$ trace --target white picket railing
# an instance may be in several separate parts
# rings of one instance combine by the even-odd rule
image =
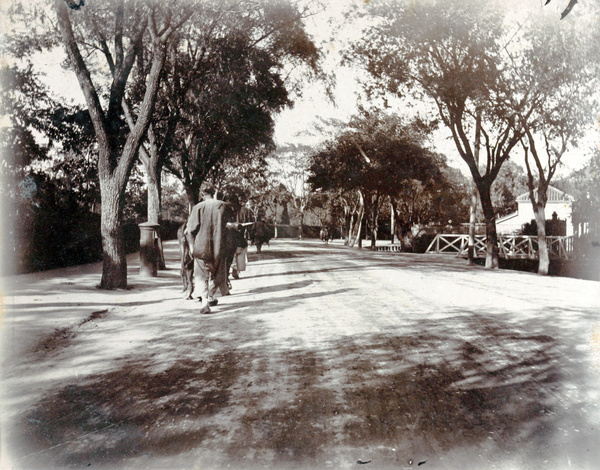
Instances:
[[[538,237],[525,235],[498,235],[499,256],[508,259],[537,259],[538,255]],[[467,256],[469,234],[437,234],[425,252],[431,253],[446,254],[454,254],[459,257],[463,256]],[[572,257],[573,253],[573,236],[547,236],[546,241],[551,259],[568,259]],[[474,257],[485,257],[486,253],[486,236],[477,234],[474,238]]]

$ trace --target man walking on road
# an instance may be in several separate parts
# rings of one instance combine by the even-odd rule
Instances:
[[[217,300],[213,298],[216,292],[220,287],[222,295],[227,295],[228,291],[226,280],[226,262],[224,254],[225,203],[212,197],[213,192],[212,188],[205,188],[202,192],[203,201],[193,207],[187,223],[186,234],[188,242],[193,249],[193,257],[195,261],[195,267],[194,272],[197,279],[196,285],[199,286],[202,305],[200,313],[206,314],[211,312],[210,306],[217,305]]]

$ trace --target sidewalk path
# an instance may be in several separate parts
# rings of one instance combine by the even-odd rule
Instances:
[[[241,279],[233,281],[232,295],[221,299],[211,315],[199,315],[199,302],[182,299],[176,244],[166,243],[167,270],[150,279],[139,277],[137,255],[129,258],[129,290],[109,292],[98,290],[100,264],[4,279],[4,309],[2,323],[1,469],[99,468],[104,469],[404,469],[529,469],[598,468],[600,448],[600,283],[507,271],[489,271],[449,256],[376,253],[312,241],[276,240],[258,256],[252,247],[250,262]]]

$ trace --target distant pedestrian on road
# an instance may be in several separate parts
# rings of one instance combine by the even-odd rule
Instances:
[[[211,312],[210,306],[215,306],[219,302],[213,297],[219,287],[222,294],[227,296],[227,269],[224,252],[225,212],[226,203],[217,199],[213,199],[214,190],[208,186],[202,192],[203,201],[193,207],[186,228],[186,236],[190,245],[193,249],[193,256],[195,263],[194,274],[197,280],[196,285],[200,289],[201,303],[200,313],[206,314]]]
[[[329,233],[327,227],[323,227],[320,232],[320,239],[326,244],[328,244],[329,240]]]

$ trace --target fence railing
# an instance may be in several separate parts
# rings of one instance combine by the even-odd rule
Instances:
[[[538,236],[519,235],[498,235],[499,256],[508,259],[538,259]],[[467,256],[469,234],[437,234],[425,252],[443,254],[454,254],[458,256]],[[573,255],[573,236],[547,236],[546,241],[550,259],[570,259]],[[479,258],[486,256],[486,236],[477,234],[474,238],[474,256]]]

